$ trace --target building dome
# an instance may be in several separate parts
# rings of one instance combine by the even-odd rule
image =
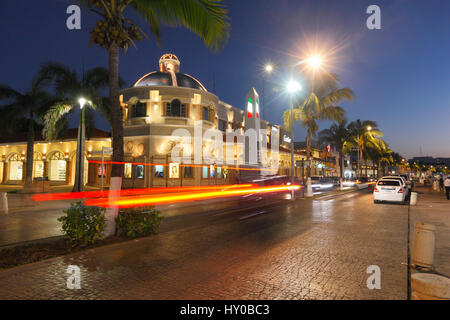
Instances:
[[[180,62],[178,58],[173,54],[164,54],[159,61],[159,71],[155,71],[147,74],[140,78],[134,85],[134,87],[161,86],[167,86],[182,87],[207,91],[206,89],[200,82],[190,75],[179,72],[180,66]]]

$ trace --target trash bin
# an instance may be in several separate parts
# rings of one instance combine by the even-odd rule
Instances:
[[[0,214],[8,214],[8,204],[7,193],[5,192],[0,192]]]
[[[411,192],[410,203],[410,205],[416,205],[417,201],[418,193],[416,192]]]
[[[416,221],[413,239],[412,256],[412,264],[418,266],[428,268],[432,268],[434,260],[435,236],[435,231],[436,229],[434,225],[417,222]]]

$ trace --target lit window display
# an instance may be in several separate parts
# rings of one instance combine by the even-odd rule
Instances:
[[[142,165],[136,165],[136,178],[139,179],[143,179],[144,177],[144,166]]]
[[[10,161],[9,178],[9,180],[22,180],[23,172],[23,162],[19,161]]]
[[[106,169],[104,163],[102,166],[101,164],[98,168],[98,177],[106,177]]]
[[[215,176],[215,170],[214,165],[210,165],[210,178],[214,178]]]
[[[50,163],[50,180],[53,181],[65,181],[66,179],[66,161],[64,160],[51,160]]]
[[[132,177],[132,164],[130,163],[125,163],[124,168],[124,178],[129,179],[133,178]]]
[[[155,168],[155,177],[158,178],[163,178],[164,176],[164,166],[160,165],[156,165]]]
[[[202,177],[203,179],[207,179],[208,177],[208,168],[207,166],[203,166],[202,171]]]
[[[217,169],[217,176],[220,180],[222,177],[222,169],[223,168],[219,167]]]
[[[43,177],[44,167],[44,162],[42,161],[35,161],[35,165],[34,178],[39,178]]]
[[[178,179],[179,177],[179,164],[177,163],[170,163],[169,166],[169,178]]]

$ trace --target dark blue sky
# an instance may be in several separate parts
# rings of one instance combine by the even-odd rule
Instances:
[[[221,52],[215,54],[205,48],[198,37],[181,28],[163,30],[163,47],[159,49],[153,40],[140,41],[137,49],[132,48],[120,59],[120,74],[130,85],[142,75],[156,69],[159,57],[165,52],[173,52],[180,58],[182,71],[199,79],[209,91],[213,91],[213,73],[216,79],[216,94],[224,101],[242,108],[246,94],[253,85],[261,94],[262,88],[262,69],[265,62],[284,63],[297,61],[310,50],[317,48],[327,53],[327,71],[339,73],[343,85],[353,88],[357,99],[342,104],[350,121],[359,118],[377,121],[391,147],[407,157],[421,155],[450,156],[450,1],[446,0],[258,0],[229,1],[232,30],[230,40]],[[83,62],[86,69],[97,66],[107,66],[107,55],[103,49],[89,46],[89,29],[98,18],[86,11],[82,11],[82,30],[72,32],[66,28],[66,8],[71,2],[60,1],[2,0],[0,4],[0,36],[1,42],[0,81],[21,90],[25,89],[42,62],[52,60],[67,64],[81,71]],[[266,82],[266,105],[270,110],[264,117],[273,122],[281,123],[282,113],[288,106],[288,97],[281,91],[274,91],[274,87],[282,87],[289,77],[287,70],[277,70]],[[372,4],[380,5],[382,17],[382,30],[368,30],[366,26],[366,8]],[[296,140],[305,140],[305,131],[298,124],[295,129]],[[323,122],[319,128],[325,128],[330,124]]]

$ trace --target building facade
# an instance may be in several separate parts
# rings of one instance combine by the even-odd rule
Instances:
[[[245,98],[243,108],[237,108],[221,100],[214,94],[209,92],[197,79],[180,71],[180,61],[174,54],[165,54],[159,59],[158,70],[146,74],[137,80],[132,87],[123,89],[120,94],[120,100],[123,111],[124,135],[124,159],[123,188],[158,187],[223,184],[239,182],[249,171],[272,175],[290,175],[290,152],[291,136],[282,126],[269,123],[260,117],[259,95],[253,87]],[[48,178],[51,184],[74,184],[76,144],[76,129],[69,129],[73,131],[70,138],[49,142],[37,139],[35,146],[33,178]],[[105,163],[101,162],[101,149],[111,147],[111,139],[108,133],[98,131],[86,143],[84,182],[88,185],[99,186],[102,179],[104,186],[108,186],[110,174],[109,155],[104,156]],[[5,184],[23,184],[25,178],[26,142],[0,143],[2,158],[0,165],[0,183]],[[337,175],[336,160],[332,154],[313,149],[312,174],[328,176]],[[295,175],[301,179],[305,173],[299,162],[306,160],[306,152],[301,148],[295,148]]]

